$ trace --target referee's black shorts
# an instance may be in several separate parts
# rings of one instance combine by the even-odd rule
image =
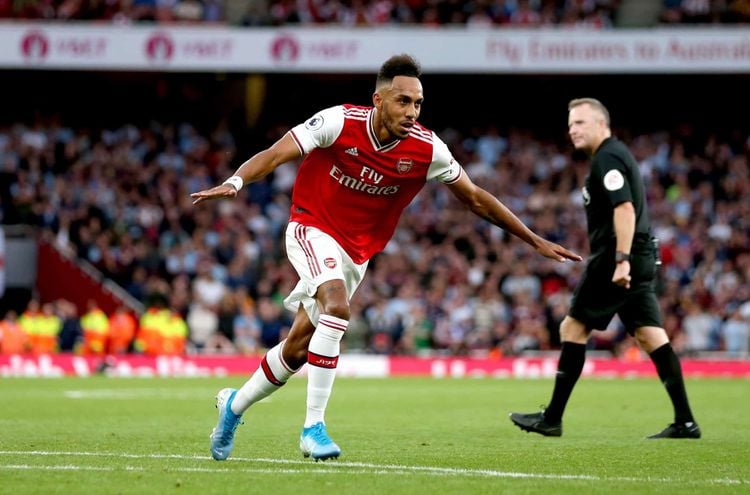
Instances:
[[[663,327],[661,312],[655,290],[656,258],[652,250],[633,251],[631,261],[631,286],[628,290],[611,282],[615,267],[614,252],[607,250],[599,255],[591,256],[581,280],[575,290],[569,313],[572,317],[580,321],[590,330],[605,330],[616,313],[618,314],[628,333],[632,335],[636,329],[645,326]]]

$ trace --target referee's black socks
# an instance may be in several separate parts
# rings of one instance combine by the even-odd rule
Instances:
[[[666,343],[652,352],[651,351],[650,357],[656,367],[658,375],[664,386],[673,404],[675,415],[675,422],[680,423],[693,422],[694,420],[688,401],[680,364],[679,360],[670,343]]]
[[[570,342],[563,342],[561,348],[561,352],[559,360],[554,388],[551,400],[544,413],[545,421],[549,424],[555,424],[560,422],[566,405],[576,383],[581,374],[585,360],[586,345]]]

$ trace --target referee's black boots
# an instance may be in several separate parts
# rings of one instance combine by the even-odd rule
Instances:
[[[699,439],[701,436],[701,431],[697,423],[693,422],[687,422],[683,423],[673,423],[668,426],[662,431],[656,434],[646,437],[650,439],[671,438],[676,439]]]
[[[560,437],[562,434],[562,425],[561,421],[554,423],[548,423],[545,418],[543,410],[542,412],[523,414],[525,413],[511,413],[510,416],[511,421],[517,426],[524,431],[537,433],[546,436]]]

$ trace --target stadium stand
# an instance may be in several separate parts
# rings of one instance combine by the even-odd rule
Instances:
[[[290,323],[279,302],[297,280],[281,251],[295,164],[285,165],[266,182],[250,186],[242,199],[197,209],[190,204],[189,192],[203,188],[232,173],[236,139],[223,124],[204,134],[184,122],[125,125],[97,130],[71,127],[40,116],[34,122],[0,127],[0,162],[13,179],[2,202],[5,222],[35,224],[56,247],[88,261],[150,308],[162,302],[188,322],[190,352],[253,353],[282,339]],[[551,263],[531,253],[522,243],[458,210],[445,207],[454,200],[440,187],[430,184],[407,210],[393,240],[375,260],[354,301],[354,312],[346,343],[349,349],[381,353],[426,353],[513,355],[556,347],[556,332],[582,267]],[[750,256],[750,135],[698,135],[681,128],[678,133],[656,132],[632,136],[632,148],[646,179],[655,233],[662,240],[663,286],[661,300],[675,347],[683,353],[724,350],[735,355],[746,355],[750,338]],[[441,134],[473,178],[518,213],[541,234],[583,253],[586,249],[585,221],[579,192],[586,164],[566,147],[519,130],[502,133],[493,127],[443,130]],[[616,321],[592,345],[619,355],[631,345]],[[57,311],[63,319],[70,311],[61,300]]]
[[[750,3],[746,0],[734,0],[717,2],[708,0],[664,0],[660,20],[664,24],[747,24],[750,20]]]
[[[278,138],[292,124],[289,109],[303,106],[296,76],[263,78],[264,98],[285,104],[284,118],[269,118],[262,103],[251,109],[267,131],[254,130],[252,148],[222,99],[209,93],[249,91],[245,82],[222,74],[162,74],[148,79],[124,71],[114,80],[110,75],[55,73],[55,82],[66,94],[49,97],[48,80],[19,70],[4,70],[3,80],[20,95],[6,100],[0,130],[0,215],[4,224],[28,224],[38,228],[44,245],[92,266],[154,316],[174,320],[174,328],[161,337],[124,330],[130,341],[115,348],[147,353],[148,342],[168,342],[188,324],[187,353],[256,353],[282,339],[291,322],[279,303],[297,279],[281,252],[296,164],[282,166],[266,182],[250,185],[238,200],[194,208],[188,195],[230,175],[241,158]],[[637,105],[619,105],[616,115],[630,124],[618,129],[639,161],[647,186],[655,233],[662,241],[661,301],[675,347],[683,354],[719,351],[747,357],[750,338],[750,133],[740,117],[725,123],[726,108],[744,109],[747,77],[735,74],[723,80],[695,74],[691,90],[680,75],[660,79],[658,91],[640,91]],[[460,210],[444,208],[453,201],[444,189],[430,184],[406,212],[392,242],[375,260],[353,303],[353,315],[345,343],[349,350],[379,353],[514,355],[557,348],[557,330],[582,267],[540,260],[522,244]],[[192,24],[247,27],[332,25],[349,26],[416,25],[477,28],[548,27],[598,29],[666,24],[750,23],[749,1],[666,0],[662,3],[637,0],[307,0],[146,0],[99,2],[88,0],[0,0],[0,20],[89,21],[94,24],[150,25]],[[585,254],[585,220],[579,193],[586,165],[559,136],[560,123],[537,117],[547,104],[565,105],[563,100],[531,104],[570,76],[472,76],[478,95],[493,91],[498,106],[470,117],[449,88],[465,83],[456,75],[441,74],[428,82],[431,93],[454,122],[441,121],[428,110],[425,115],[475,181],[497,196],[542,235]],[[55,303],[59,349],[70,351],[83,345],[82,304],[62,298]],[[647,88],[653,81],[619,75],[563,84],[600,95],[606,102],[623,100],[614,83]],[[615,321],[606,332],[596,334],[592,347],[625,356],[632,344]],[[316,101],[338,103],[342,84],[319,84]],[[13,310],[34,318],[38,300]],[[156,99],[141,100],[144,86],[155,86]],[[656,114],[647,127],[640,123],[644,108]],[[106,112],[87,110],[92,102],[106,102]],[[17,330],[12,311],[3,325]],[[694,95],[716,103],[696,105]],[[712,127],[699,129],[683,123],[690,121]],[[36,112],[27,113],[28,101],[34,101]],[[307,73],[307,82],[326,78]],[[361,78],[351,77],[352,86],[362,86]],[[515,127],[494,127],[510,121]]]
[[[388,24],[461,25],[480,27],[504,25],[527,27],[559,25],[569,27],[610,28],[620,0],[527,0],[507,1],[473,0],[466,2],[443,0],[345,0],[314,0],[304,1],[282,0],[176,0],[165,1],[147,0],[104,2],[86,0],[48,1],[0,2],[0,18],[103,21],[118,24],[143,23],[180,24],[227,24],[247,26],[275,26],[332,24],[344,26],[380,26]]]

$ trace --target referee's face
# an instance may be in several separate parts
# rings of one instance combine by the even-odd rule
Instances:
[[[601,112],[595,109],[588,104],[582,104],[572,108],[569,112],[568,127],[571,140],[575,148],[586,152],[592,154],[607,136],[608,128],[604,117]]]

